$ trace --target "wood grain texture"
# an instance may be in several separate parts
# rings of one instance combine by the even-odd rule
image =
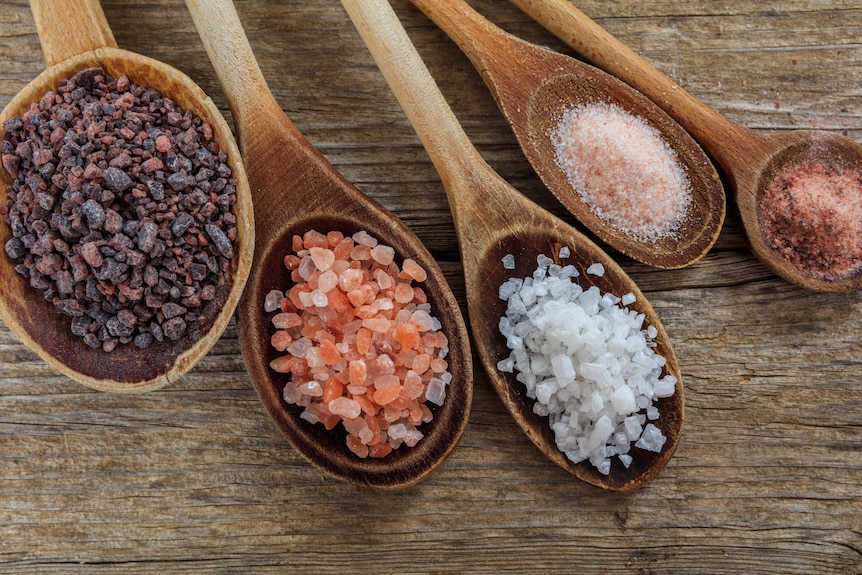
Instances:
[[[245,372],[233,322],[208,356],[190,373],[164,391],[131,396],[94,392],[60,376],[0,325],[0,573],[464,573],[861,574],[862,563],[862,293],[816,295],[785,283],[753,259],[731,218],[710,254],[689,269],[661,271],[618,258],[647,295],[674,343],[685,384],[686,422],[676,455],[652,482],[632,494],[607,493],[577,481],[545,459],[512,422],[481,370],[477,370],[471,421],[454,454],[422,484],[394,493],[369,492],[326,479],[295,453],[270,422]],[[862,142],[862,1],[788,0],[771,4],[749,0],[658,0],[647,2],[583,0],[576,5],[708,104],[742,125],[758,129],[827,128]],[[455,234],[436,172],[339,3],[324,0],[237,0],[236,5],[267,80],[288,116],[349,180],[403,218],[436,256],[463,305],[464,292]],[[566,214],[533,173],[480,78],[454,45],[406,0],[392,2],[469,136],[488,162],[517,188],[558,215]],[[228,116],[226,101],[181,0],[104,0],[103,7],[119,46],[173,64],[198,82]],[[0,105],[6,103],[45,67],[30,11],[24,0],[0,2]],[[568,53],[568,49],[504,0],[470,0],[481,13],[514,34]]]

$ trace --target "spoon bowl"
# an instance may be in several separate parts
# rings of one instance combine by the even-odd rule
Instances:
[[[418,238],[401,220],[351,185],[299,131],[284,114],[269,89],[249,45],[236,10],[230,0],[187,0],[187,4],[231,107],[239,142],[253,191],[257,232],[254,264],[238,310],[242,351],[255,389],[276,426],[300,454],[323,472],[353,485],[384,489],[402,488],[420,482],[448,457],[462,436],[468,420],[472,398],[472,357],[466,328],[457,303],[439,266]],[[270,314],[264,313],[264,299],[271,289],[284,290],[293,285],[282,261],[290,252],[292,235],[301,235],[312,228],[323,233],[337,229],[347,235],[363,230],[395,249],[397,263],[409,256],[425,268],[429,277],[422,285],[449,341],[449,371],[453,376],[443,405],[433,410],[435,419],[421,428],[425,436],[414,448],[403,447],[380,459],[360,459],[348,450],[341,425],[330,431],[299,418],[301,408],[287,404],[281,395],[288,376],[271,371],[268,363],[276,357],[270,342],[273,331]]]
[[[440,175],[448,197],[459,240],[465,279],[468,309],[475,347],[491,382],[508,411],[530,439],[552,461],[581,480],[608,490],[624,491],[638,488],[657,474],[668,462],[680,439],[684,414],[683,391],[679,367],[667,334],[652,307],[634,283],[611,257],[585,236],[527,199],[508,184],[482,159],[465,134],[393,11],[386,0],[341,0],[343,4],[413,126]],[[574,265],[580,273],[578,280],[584,289],[592,285],[619,295],[631,292],[637,299],[631,307],[644,314],[646,324],[655,326],[657,350],[667,361],[664,370],[678,379],[674,395],[658,404],[661,416],[655,423],[668,439],[660,453],[632,448],[633,463],[627,468],[615,460],[608,475],[603,475],[588,462],[572,463],[557,448],[547,419],[533,414],[533,401],[527,398],[525,388],[512,375],[497,370],[497,363],[510,355],[505,339],[499,332],[498,324],[506,305],[498,296],[499,286],[511,277],[532,276],[539,254],[554,258],[565,245],[572,253],[565,263]],[[606,269],[602,277],[586,274],[586,268],[600,262]],[[515,257],[516,269],[505,269],[501,260],[509,254]]]
[[[795,266],[771,243],[765,229],[761,203],[765,190],[783,169],[817,164],[852,171],[861,176],[862,146],[850,139],[831,132],[811,130],[794,131],[772,134],[763,134],[731,122],[701,102],[615,38],[566,0],[510,0],[518,7],[591,62],[640,91],[662,108],[690,133],[716,162],[727,184],[743,234],[754,255],[776,274],[789,282],[814,291],[833,292],[851,291],[862,287],[862,266],[857,266],[847,273],[838,275],[825,274],[813,269]]]
[[[709,158],[687,132],[659,107],[626,84],[600,70],[569,57],[526,42],[502,30],[484,18],[462,0],[411,0],[457,44],[478,70],[512,129],[525,155],[546,186],[577,219],[605,243],[638,261],[659,268],[680,268],[695,262],[708,252],[719,235],[725,215],[725,199],[721,182]],[[690,183],[692,202],[677,231],[653,241],[645,240],[623,230],[600,217],[582,200],[557,162],[552,136],[564,112],[572,107],[598,103],[612,104],[644,120],[660,134],[674,152]]]
[[[214,139],[227,155],[233,176],[237,179],[237,202],[234,207],[238,232],[230,274],[218,285],[216,298],[202,309],[201,316],[208,318],[176,341],[157,342],[143,350],[131,344],[119,346],[109,354],[89,347],[70,331],[70,318],[57,313],[52,305],[14,269],[15,263],[4,254],[0,259],[0,314],[8,327],[29,347],[52,366],[75,381],[99,390],[121,392],[143,392],[163,387],[186,373],[211,349],[229,323],[246,281],[251,263],[254,233],[249,189],[239,152],[229,127],[214,104],[192,80],[171,66],[117,47],[100,6],[97,0],[77,0],[59,3],[48,0],[31,0],[47,68],[16,95],[0,115],[0,123],[23,113],[49,90],[56,90],[62,81],[87,68],[98,67],[112,77],[128,76],[137,85],[154,88],[186,110],[190,110],[213,128]],[[0,170],[0,204],[5,206],[7,199],[6,186],[12,183],[6,170]],[[0,228],[0,243],[5,244],[12,232],[4,223]]]

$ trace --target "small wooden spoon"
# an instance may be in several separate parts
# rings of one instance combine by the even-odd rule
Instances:
[[[27,280],[14,271],[15,262],[4,255],[0,256],[0,314],[11,330],[42,358],[65,375],[85,385],[104,391],[137,392],[153,390],[176,380],[194,366],[214,345],[230,321],[248,276],[254,242],[254,227],[249,189],[239,152],[229,127],[215,105],[195,83],[175,68],[138,54],[118,49],[98,0],[30,0],[47,67],[8,104],[0,116],[0,122],[21,114],[50,90],[57,90],[61,80],[70,78],[84,68],[100,67],[112,77],[127,76],[138,85],[156,89],[209,124],[221,149],[227,153],[233,174],[238,180],[236,206],[238,236],[230,275],[218,289],[216,300],[202,311],[209,321],[177,342],[157,342],[143,350],[132,344],[119,346],[111,353],[92,349],[70,331],[69,318],[59,314]],[[12,182],[6,170],[1,170],[0,203],[7,204],[6,186]],[[0,245],[11,237],[11,230],[3,223],[0,227]]]
[[[787,260],[770,243],[765,232],[760,206],[764,191],[783,170],[813,164],[833,165],[862,175],[862,146],[847,137],[824,131],[795,131],[769,135],[759,133],[731,122],[701,102],[651,65],[565,0],[511,0],[515,4],[584,57],[642,92],[665,110],[690,132],[693,136],[716,161],[728,184],[745,237],[754,254],[776,274],[790,282],[811,290],[834,292],[855,290],[862,287],[862,268],[843,276],[829,276],[814,270],[798,269]]]
[[[580,479],[609,490],[632,490],[642,485],[660,471],[670,458],[680,439],[684,412],[683,389],[678,364],[667,335],[656,314],[636,285],[608,255],[582,234],[527,199],[508,184],[484,161],[468,139],[393,11],[386,0],[341,0],[429,154],[441,177],[448,196],[459,239],[464,270],[470,322],[476,348],[493,385],[507,408],[527,435],[547,457]],[[547,418],[535,415],[524,388],[514,377],[497,370],[497,362],[510,354],[498,329],[499,318],[505,313],[506,304],[498,296],[498,287],[510,277],[523,277],[533,274],[540,253],[555,258],[563,245],[570,247],[573,255],[566,262],[576,265],[581,274],[582,285],[591,284],[620,295],[631,292],[637,296],[636,310],[646,315],[646,323],[658,328],[657,351],[667,359],[666,370],[677,378],[676,394],[657,403],[662,416],[655,422],[668,438],[663,451],[655,453],[633,448],[634,463],[627,469],[615,460],[608,475],[603,475],[587,462],[574,464],[557,449]],[[604,277],[586,275],[586,268],[597,261],[606,267]],[[516,269],[507,271],[500,262],[509,253],[516,257]]]
[[[624,83],[599,70],[572,58],[526,42],[502,30],[484,18],[462,0],[411,0],[429,17],[462,49],[480,73],[514,132],[525,155],[547,187],[578,220],[609,245],[642,263],[661,268],[679,268],[691,264],[707,253],[719,235],[725,215],[725,200],[722,185],[713,165],[692,137],[656,105]],[[583,202],[556,161],[551,135],[565,110],[590,103],[613,104],[645,120],[658,131],[676,153],[690,180],[693,200],[687,216],[676,233],[653,243],[624,232],[600,217]]]
[[[382,488],[404,487],[419,482],[448,457],[459,441],[468,421],[472,397],[472,358],[467,331],[456,300],[434,258],[402,221],[353,187],[296,128],[284,114],[272,94],[255,59],[231,0],[187,0],[187,5],[229,101],[254,196],[257,236],[254,265],[239,308],[242,349],[254,386],[274,422],[292,444],[309,462],[335,477],[355,485]],[[285,290],[292,284],[282,260],[290,251],[292,235],[305,233],[312,228],[324,233],[337,229],[348,235],[364,229],[384,243],[394,247],[399,257],[411,257],[429,272],[424,289],[450,343],[449,368],[453,376],[443,406],[436,411],[432,422],[422,427],[426,435],[414,448],[401,448],[381,459],[359,459],[346,448],[344,430],[328,431],[298,418],[302,408],[288,405],[281,397],[286,377],[271,370],[268,363],[278,355],[269,343],[273,330],[269,315],[263,309],[264,298],[271,289]]]

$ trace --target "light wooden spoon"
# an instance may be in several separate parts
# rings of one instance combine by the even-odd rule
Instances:
[[[525,155],[547,187],[577,219],[607,244],[638,261],[660,268],[679,268],[691,264],[707,253],[719,235],[725,216],[725,200],[722,185],[713,165],[692,137],[655,104],[621,81],[583,62],[524,41],[502,30],[484,18],[462,0],[411,0],[457,44],[477,68],[514,132]],[[575,106],[595,103],[614,104],[647,122],[658,131],[675,152],[691,183],[692,204],[678,231],[653,243],[627,233],[597,215],[580,197],[557,162],[551,134],[557,126],[564,111]]]
[[[467,331],[456,300],[434,258],[402,221],[353,187],[298,130],[284,114],[272,94],[255,59],[231,0],[186,0],[189,9],[230,104],[240,147],[246,164],[254,198],[257,235],[254,265],[239,308],[241,346],[254,386],[274,422],[292,444],[309,462],[335,477],[355,485],[380,488],[398,488],[418,483],[449,456],[461,437],[468,421],[472,397],[472,358]],[[422,426],[426,436],[413,448],[401,448],[381,459],[359,459],[347,449],[341,425],[331,432],[298,418],[303,408],[289,405],[281,398],[286,376],[273,372],[268,363],[278,355],[269,343],[274,328],[263,308],[265,296],[272,289],[286,290],[292,284],[282,260],[290,251],[292,235],[302,235],[311,228],[324,233],[337,229],[348,235],[364,229],[382,242],[395,248],[398,258],[413,258],[425,268],[429,276],[423,287],[450,343],[449,368],[453,376],[443,406],[436,410],[432,423]]]
[[[99,67],[114,78],[125,75],[138,85],[156,89],[212,126],[215,139],[228,156],[231,169],[238,182],[234,213],[237,217],[238,238],[235,244],[231,273],[218,288],[217,299],[202,312],[211,319],[198,330],[190,331],[179,341],[154,342],[150,347],[141,350],[132,344],[118,346],[112,353],[92,349],[70,331],[69,317],[59,315],[40,292],[30,287],[28,281],[14,271],[14,262],[4,254],[0,258],[0,314],[9,328],[42,358],[65,375],[83,384],[101,390],[123,392],[140,392],[156,389],[176,380],[194,366],[214,345],[231,319],[249,272],[254,242],[254,227],[249,189],[239,152],[229,127],[215,105],[195,83],[175,68],[138,54],[119,49],[97,0],[30,0],[47,67],[8,104],[0,116],[0,122],[21,114],[48,91],[57,89],[61,81],[86,68]],[[0,203],[7,204],[6,186],[12,182],[6,170],[1,170]],[[9,227],[0,223],[0,245],[12,237]]]
[[[811,290],[836,292],[854,290],[862,287],[862,267],[841,276],[830,276],[815,270],[797,268],[772,246],[765,231],[760,206],[764,191],[783,170],[798,166],[818,164],[835,166],[862,175],[862,146],[850,139],[832,132],[803,130],[773,134],[763,134],[731,122],[701,102],[599,26],[566,0],[511,0],[517,6],[590,61],[639,90],[664,109],[689,131],[717,163],[726,180],[746,239],[754,254],[776,274],[790,282]]]
[[[552,461],[584,481],[611,490],[629,490],[637,488],[656,475],[668,462],[680,439],[684,413],[683,392],[679,367],[668,337],[656,314],[636,285],[608,255],[582,234],[527,199],[508,184],[484,161],[468,139],[393,11],[386,0],[341,0],[425,147],[440,175],[448,197],[458,235],[464,270],[468,307],[475,346],[492,383],[508,410],[527,435]],[[655,422],[668,438],[661,454],[633,448],[634,463],[627,469],[615,460],[608,475],[603,475],[587,462],[573,464],[556,447],[547,418],[535,415],[524,388],[514,377],[497,370],[497,362],[510,354],[498,329],[499,318],[505,313],[506,304],[498,296],[498,287],[510,277],[524,277],[533,273],[540,253],[555,258],[564,245],[573,251],[569,261],[579,269],[583,286],[596,285],[603,291],[621,295],[631,291],[638,298],[634,307],[646,316],[646,323],[658,328],[657,351],[667,359],[666,371],[677,378],[675,395],[657,402],[662,416]],[[584,270],[593,263],[602,263],[607,271],[603,277],[587,275]],[[509,253],[516,257],[516,269],[506,270],[500,260]]]

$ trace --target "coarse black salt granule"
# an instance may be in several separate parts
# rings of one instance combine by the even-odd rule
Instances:
[[[10,228],[11,237],[5,244],[5,255],[16,262],[15,269],[53,305],[58,313],[71,317],[71,331],[89,346],[109,352],[122,344],[132,343],[143,348],[164,340],[177,340],[211,314],[206,304],[216,299],[218,289],[228,281],[237,229],[232,207],[236,201],[236,181],[209,125],[155,90],[134,85],[126,76],[114,79],[97,67],[83,70],[47,93],[24,113],[3,123],[2,163],[12,180],[6,189],[8,202],[0,208],[3,222]]]

